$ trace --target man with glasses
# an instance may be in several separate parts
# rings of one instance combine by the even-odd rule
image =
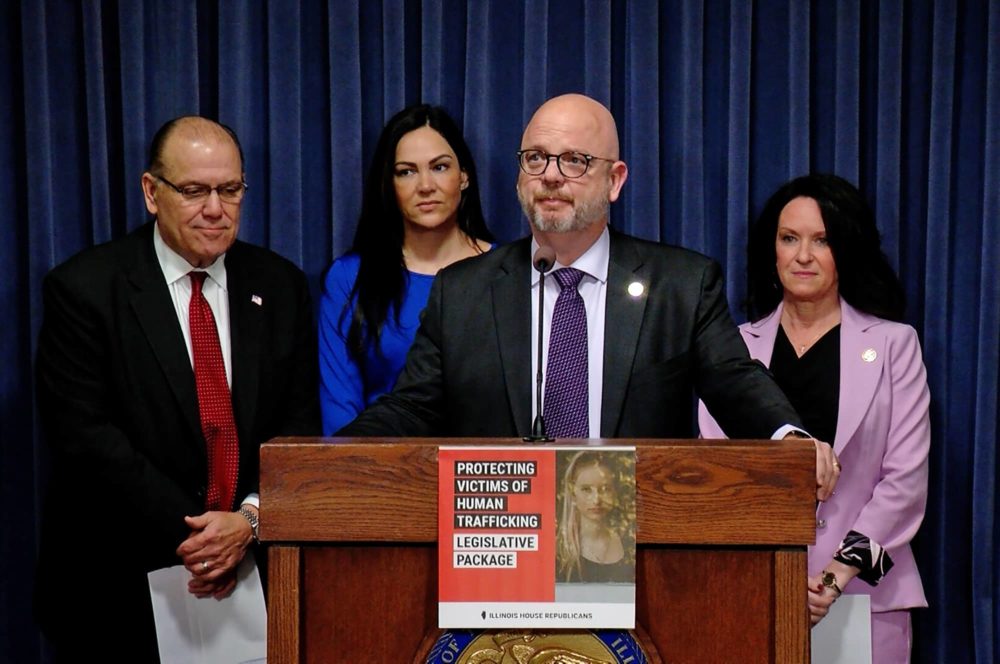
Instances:
[[[37,573],[36,613],[60,660],[158,661],[146,573],[154,569],[182,564],[192,573],[188,591],[200,597],[225,597],[236,585],[235,571],[257,534],[258,446],[273,436],[318,434],[317,360],[310,302],[304,273],[277,254],[236,240],[246,186],[241,148],[233,131],[209,119],[187,116],[165,123],[152,140],[148,169],[140,178],[146,205],[154,220],[121,239],[84,251],[50,272],[43,285],[44,314],[37,356],[38,404],[53,463]]]
[[[608,229],[610,204],[618,199],[629,170],[619,156],[617,129],[608,109],[583,95],[563,95],[541,105],[525,128],[519,152],[518,196],[532,230],[530,237],[442,270],[435,280],[420,328],[395,389],[342,430],[340,435],[477,436],[526,436],[533,428],[535,376],[540,362],[544,368],[543,411],[548,434],[563,438],[683,438],[693,436],[693,396],[695,392],[724,420],[723,427],[731,438],[766,438],[798,433],[799,417],[761,364],[750,359],[727,310],[720,267],[708,258],[680,248],[643,241]],[[555,256],[551,276],[544,280],[543,349],[534,344],[541,278],[531,265],[540,247],[549,247]],[[837,478],[831,446],[817,443],[817,497],[825,500]]]

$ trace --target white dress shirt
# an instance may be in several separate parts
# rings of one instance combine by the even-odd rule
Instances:
[[[206,268],[194,268],[181,256],[163,242],[157,222],[154,226],[154,249],[162,272],[169,290],[186,345],[192,369],[194,365],[189,316],[189,306],[192,292],[191,281],[188,276],[191,271],[205,271],[208,276],[205,281],[202,290],[214,316],[224,361],[228,385],[232,386],[232,369],[229,306],[224,253],[211,265]]]

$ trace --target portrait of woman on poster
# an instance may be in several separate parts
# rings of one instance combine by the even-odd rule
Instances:
[[[841,468],[835,494],[818,506],[816,542],[808,551],[808,598],[812,624],[819,624],[842,593],[870,595],[873,662],[909,662],[911,642],[910,608],[928,606],[910,544],[923,519],[927,497],[930,394],[916,330],[903,323],[904,291],[882,250],[874,215],[861,193],[850,183],[834,175],[807,175],[785,184],[769,200],[751,230],[748,259],[750,321],[739,329],[751,355],[768,366],[813,436],[833,443]],[[701,403],[698,420],[703,438],[721,438],[725,435]]]
[[[633,458],[631,453],[585,451],[559,453],[570,457],[562,476],[558,512],[560,516],[557,528],[557,582],[580,583],[634,583],[635,569],[634,551],[635,533],[634,496],[634,470],[629,473],[626,467]],[[621,484],[624,476],[633,482],[631,491],[625,492]]]
[[[355,418],[365,407],[394,386],[419,325],[419,317],[426,304],[435,274],[450,263],[486,252],[494,240],[484,221],[475,165],[469,148],[456,124],[441,107],[418,105],[406,108],[391,118],[381,133],[363,190],[362,208],[351,250],[335,261],[326,275],[319,316],[320,392],[324,434],[331,435]]]

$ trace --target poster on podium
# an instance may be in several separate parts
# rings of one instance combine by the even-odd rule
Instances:
[[[635,626],[635,562],[636,558],[635,447],[601,447],[441,447],[439,451],[439,628],[607,628],[630,629]]]

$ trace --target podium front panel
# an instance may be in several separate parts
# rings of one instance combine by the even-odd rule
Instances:
[[[435,630],[437,615],[436,485],[438,444],[491,446],[523,442],[497,439],[391,440],[283,439],[263,446],[261,456],[261,538],[274,546],[269,583],[269,662],[409,662],[425,638]],[[666,662],[807,662],[810,627],[806,599],[806,545],[814,541],[815,450],[809,441],[614,441],[605,443],[637,446],[637,617]]]

